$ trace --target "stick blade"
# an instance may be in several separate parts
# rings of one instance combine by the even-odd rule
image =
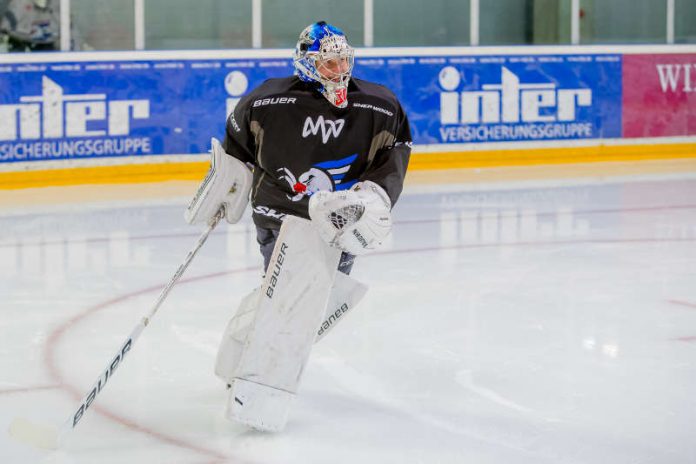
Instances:
[[[11,422],[9,429],[9,435],[17,441],[39,448],[50,450],[54,450],[59,448],[59,432],[55,427],[32,422],[24,418],[18,417]]]

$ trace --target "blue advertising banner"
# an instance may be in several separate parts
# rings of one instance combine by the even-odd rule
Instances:
[[[285,76],[292,72],[291,60],[145,61],[7,65],[0,67],[0,161],[6,162],[114,156],[205,153],[208,149],[211,136],[223,137],[227,108],[232,108],[243,94],[268,77]]]
[[[516,55],[512,56],[474,56],[379,58],[358,60],[357,74],[385,84],[397,92],[409,115],[415,144],[435,144],[605,138],[621,137],[621,55]]]
[[[267,78],[286,76],[293,72],[290,59],[255,59],[115,61],[0,65],[0,162],[8,162],[118,156],[202,153],[208,151],[210,136],[223,137],[226,116],[243,95]],[[386,57],[360,58],[356,60],[355,76],[384,84],[398,95],[408,114],[416,144],[441,144],[541,140],[608,138],[621,137],[621,55],[517,55],[513,56]]]

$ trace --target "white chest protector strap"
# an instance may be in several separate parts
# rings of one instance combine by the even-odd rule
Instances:
[[[185,219],[189,224],[200,223],[208,223],[219,209],[221,205],[225,205],[225,218],[228,223],[235,223],[239,221],[248,203],[249,195],[252,184],[252,174],[249,168],[241,161],[226,153],[217,139],[211,138],[211,164],[207,174],[185,212]]]
[[[338,249],[331,247],[322,239],[308,220],[288,216],[283,222],[262,286],[255,317],[247,336],[229,393],[227,412],[228,418],[261,430],[274,431],[282,430],[286,424],[291,402],[297,391],[301,376],[323,319],[341,253]]]

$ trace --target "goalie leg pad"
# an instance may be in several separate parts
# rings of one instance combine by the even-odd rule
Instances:
[[[331,291],[323,320],[319,327],[315,343],[322,339],[335,325],[338,321],[342,320],[349,311],[358,304],[367,292],[368,286],[361,282],[355,280],[342,272],[338,272],[335,277],[334,284]]]
[[[290,408],[296,394],[242,379],[235,379],[229,394],[226,412],[227,418],[259,430],[271,432],[277,432],[282,430],[287,422]]]
[[[255,317],[261,292],[261,288],[257,288],[243,299],[235,314],[229,322],[225,331],[216,357],[215,374],[227,384],[232,384],[237,366],[241,356],[247,336]],[[320,341],[335,327],[337,323],[344,319],[348,312],[358,304],[367,292],[368,286],[361,282],[355,280],[341,272],[337,272],[335,278],[323,318],[316,335],[315,343]]]
[[[230,320],[226,328],[217,353],[215,367],[215,374],[228,384],[232,383],[235,371],[240,359],[248,333],[255,317],[261,290],[259,286],[242,300],[235,314]]]
[[[285,425],[290,405],[290,398],[296,393],[301,377],[326,308],[341,252],[327,245],[307,220],[290,216],[284,220],[262,287],[256,316],[247,336],[246,343],[237,368],[228,403],[227,417],[262,430],[281,430]],[[246,401],[238,395],[247,391],[249,383],[257,384],[267,388],[256,389],[273,399],[274,407],[252,406],[264,403],[262,399],[246,397]],[[288,393],[282,395],[273,390]]]

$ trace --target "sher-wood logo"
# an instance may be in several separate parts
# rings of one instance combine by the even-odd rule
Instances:
[[[150,118],[150,101],[145,99],[131,100],[108,100],[106,94],[66,94],[62,86],[43,75],[41,96],[21,96],[18,104],[0,104],[0,161],[64,158],[82,156],[145,154],[151,151],[149,138],[129,138],[132,120]]]
[[[447,66],[439,72],[439,83],[444,90],[440,95],[440,134],[443,142],[456,142],[575,138],[592,137],[592,123],[576,122],[579,107],[592,107],[592,90],[588,88],[559,88],[554,82],[522,83],[517,75],[505,67],[501,65],[500,83],[489,83],[481,85],[481,90],[465,91],[457,91],[462,80],[459,70],[452,66]]]
[[[327,143],[331,136],[338,138],[345,124],[345,119],[332,120],[324,119],[324,117],[320,115],[314,122],[311,117],[307,117],[304,124],[302,135],[303,139],[311,135],[316,135],[321,132],[323,145]]]

